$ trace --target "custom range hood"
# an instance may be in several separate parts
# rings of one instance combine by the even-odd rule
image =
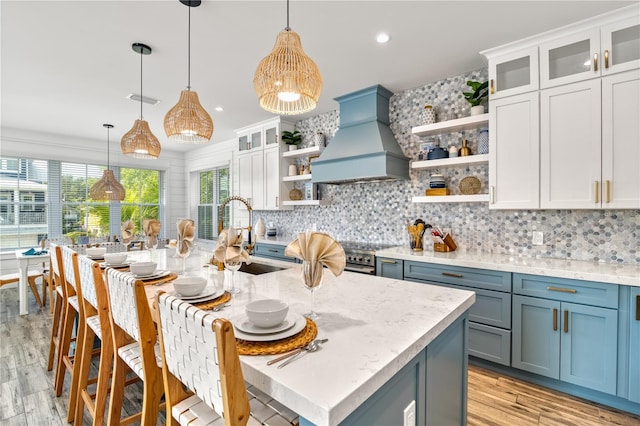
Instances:
[[[402,179],[409,179],[409,159],[405,157],[389,126],[389,100],[393,93],[381,86],[377,85],[334,99],[340,104],[340,122],[339,129],[318,159],[313,162],[312,171],[312,181],[316,183],[340,184],[370,181]]]

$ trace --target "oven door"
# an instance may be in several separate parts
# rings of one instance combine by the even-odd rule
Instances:
[[[361,265],[349,263],[346,263],[345,270],[347,271],[365,274],[371,275],[375,275],[375,266]]]

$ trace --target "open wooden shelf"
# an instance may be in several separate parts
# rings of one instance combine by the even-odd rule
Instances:
[[[284,176],[281,180],[285,182],[298,181],[302,181],[309,180],[313,179],[311,174],[303,174],[303,175]]]
[[[313,146],[306,148],[293,150],[291,151],[286,151],[282,153],[282,158],[295,158],[312,156],[321,154],[323,147],[319,146]]]
[[[479,115],[471,116],[425,125],[414,127],[412,129],[412,134],[423,137],[428,136],[467,130],[478,128],[488,124],[489,118],[489,113]]]
[[[489,202],[489,194],[475,194],[473,195],[460,195],[438,196],[416,196],[412,197],[412,203],[450,203],[473,202]]]
[[[328,201],[324,200],[303,200],[293,201],[290,200],[286,201],[282,201],[283,205],[288,206],[308,206],[329,205]]]
[[[478,155],[474,155],[468,156],[447,158],[431,160],[417,161],[412,161],[411,166],[412,169],[428,169],[444,167],[478,164],[485,164],[489,162],[489,154],[480,154]]]

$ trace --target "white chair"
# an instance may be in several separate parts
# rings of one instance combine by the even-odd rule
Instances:
[[[181,300],[162,292],[156,296],[159,319],[159,331],[166,399],[167,425],[172,425],[174,418],[181,425],[216,425],[237,426],[252,425],[289,426],[298,424],[298,415],[270,397],[254,388],[249,391],[253,394],[250,398],[244,382],[232,324],[227,320],[201,310]],[[191,395],[183,390],[183,385],[195,394]]]
[[[107,283],[113,347],[115,353],[109,405],[108,424],[128,423],[140,417],[142,425],[156,425],[159,409],[165,404],[159,404],[164,392],[160,354],[156,332],[143,282],[135,279],[132,275],[108,268],[107,273]],[[143,382],[142,412],[124,419],[120,419],[127,368],[134,371]]]

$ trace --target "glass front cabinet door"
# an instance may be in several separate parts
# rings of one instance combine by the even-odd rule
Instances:
[[[542,89],[592,78],[599,77],[602,64],[600,52],[600,34],[599,27],[555,39],[540,45],[540,84]]]
[[[631,18],[616,22],[601,28],[601,46],[603,58],[602,75],[640,68],[640,24],[637,18]]]
[[[538,81],[538,49],[536,45],[529,48],[516,51],[495,57],[489,59],[489,80],[490,98],[494,99],[532,91],[538,90],[539,86]]]

